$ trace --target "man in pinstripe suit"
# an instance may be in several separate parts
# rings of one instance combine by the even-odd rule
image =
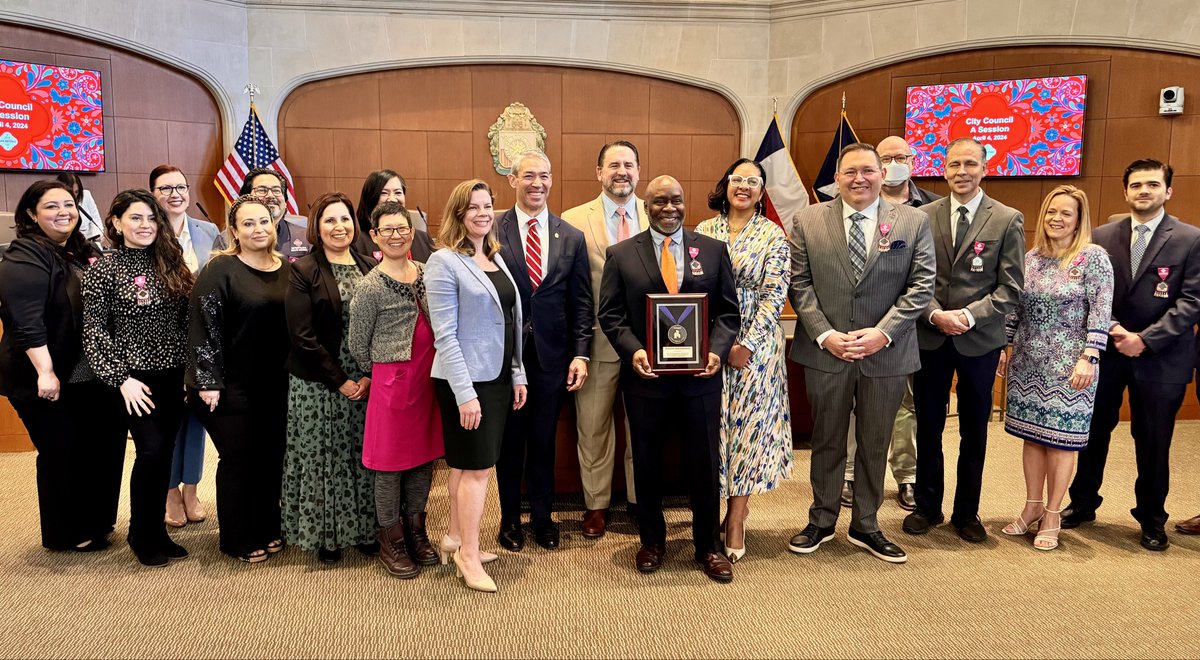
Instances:
[[[921,211],[880,199],[883,173],[879,157],[873,146],[858,143],[846,146],[839,155],[836,177],[840,198],[807,208],[796,216],[791,232],[792,276],[789,298],[798,318],[790,358],[805,366],[806,385],[814,420],[810,476],[814,495],[807,526],[789,542],[790,551],[809,554],[834,535],[846,458],[848,429],[851,410],[858,408],[856,481],[848,540],[886,562],[903,563],[908,556],[879,530],[876,515],[883,498],[884,473],[892,425],[910,374],[920,367],[915,330],[916,320],[932,298],[936,258],[927,215]]]

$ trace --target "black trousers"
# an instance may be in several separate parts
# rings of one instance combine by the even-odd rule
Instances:
[[[126,438],[123,413],[119,413],[120,394],[97,380],[79,384],[62,383],[59,401],[51,402],[38,397],[10,400],[37,450],[36,477],[42,545],[51,550],[66,550],[86,541],[105,537],[115,526],[122,477]]]
[[[118,389],[118,412],[124,416],[135,446],[136,455],[130,478],[130,523],[128,535],[130,546],[139,551],[155,550],[167,536],[164,520],[166,494],[169,484],[175,441],[184,417],[183,372],[181,368],[151,371],[134,371],[130,375],[150,388],[150,397],[155,406],[149,415],[127,414]]]
[[[692,530],[696,556],[700,557],[710,552],[720,552],[722,548],[719,538],[720,509],[719,459],[721,395],[717,392],[698,396],[675,395],[668,398],[654,398],[625,394],[624,400],[630,424],[634,469],[638,477],[638,519],[642,546],[665,545],[666,529],[662,505],[662,478],[663,452],[668,434],[673,430],[680,430],[683,475],[689,487],[689,499],[693,515]],[[660,376],[660,378],[692,378],[692,376]]]
[[[960,527],[975,521],[978,515],[986,450],[988,421],[992,410],[992,394],[1000,348],[980,356],[966,356],[959,353],[949,338],[938,349],[920,351],[921,369],[913,376],[913,394],[917,426],[917,473],[915,491],[917,510],[935,518],[941,515],[945,488],[943,438],[952,383],[956,372],[960,439],[956,487],[950,523]]]
[[[237,557],[265,548],[271,542],[282,537],[280,498],[286,446],[287,411],[287,372],[281,372],[277,378],[227,382],[216,410],[211,413],[195,391],[189,395],[192,409],[210,434],[219,456],[215,479],[219,528],[219,547],[222,552]]]
[[[1186,392],[1186,384],[1149,382],[1136,379],[1133,372],[1133,360],[1113,350],[1102,358],[1088,445],[1079,455],[1077,471],[1070,487],[1071,507],[1077,511],[1094,512],[1104,500],[1099,494],[1102,483],[1112,433],[1119,421],[1120,410],[1125,390],[1129,389],[1131,416],[1131,433],[1134,442],[1137,476],[1134,487],[1137,506],[1130,513],[1143,526],[1162,528],[1168,519],[1165,503],[1169,488],[1169,453],[1177,414]]]
[[[550,521],[555,482],[555,448],[558,420],[565,394],[567,365],[544,368],[537,353],[534,341],[530,338],[524,345],[523,360],[528,380],[526,404],[520,409],[509,413],[496,470],[502,524],[519,523],[521,518],[521,490],[522,476],[526,481],[531,510],[531,521]]]

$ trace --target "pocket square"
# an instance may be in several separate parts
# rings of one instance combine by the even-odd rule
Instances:
[[[904,240],[896,240],[891,243],[890,248],[891,250],[907,248],[907,245]]]

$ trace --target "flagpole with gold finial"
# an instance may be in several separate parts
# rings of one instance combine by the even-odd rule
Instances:
[[[252,82],[244,85],[243,93],[249,95],[250,99],[250,110],[252,115],[255,113],[254,97],[260,93],[260,89]],[[250,169],[258,168],[257,145],[257,140],[252,140],[252,157],[253,163],[250,164]]]

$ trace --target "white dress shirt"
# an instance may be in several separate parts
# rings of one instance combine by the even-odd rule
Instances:
[[[552,255],[552,243],[549,236],[547,224],[549,215],[548,206],[543,208],[536,216],[529,215],[518,205],[514,205],[514,209],[517,219],[521,242],[522,253],[524,254],[529,228],[529,221],[532,217],[537,219],[538,235],[540,240],[542,272],[544,278],[547,268],[547,264],[551,263]]]
[[[958,247],[955,243],[959,215],[958,208],[963,207],[967,208],[967,222],[969,227],[973,222],[984,195],[982,189],[977,189],[975,196],[965,204],[959,203],[952,194],[950,199],[951,209],[951,238],[955,253]],[[974,328],[976,324],[974,317],[967,308],[960,309],[967,321],[968,330]],[[934,316],[947,310],[937,310],[930,314],[930,323],[932,323]]]

